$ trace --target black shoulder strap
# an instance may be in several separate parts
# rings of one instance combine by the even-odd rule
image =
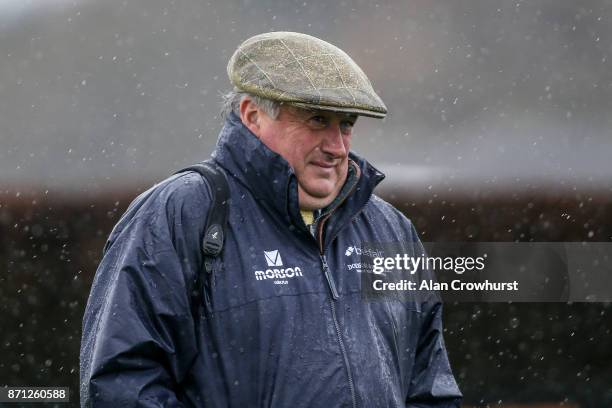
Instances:
[[[216,257],[222,252],[228,215],[229,189],[225,173],[211,159],[185,168],[178,171],[174,174],[190,171],[194,171],[198,173],[206,180],[212,195],[212,203],[208,211],[204,237],[202,240],[202,249],[204,254],[205,264],[205,269],[210,273],[210,264],[206,263],[212,258]]]
[[[222,253],[223,246],[228,215],[229,201],[230,197],[228,183],[224,172],[211,159],[185,168],[178,171],[175,174],[191,171],[199,173],[206,181],[210,189],[212,196],[212,202],[209,208],[204,233],[202,240],[203,264],[207,277],[203,277],[198,273],[194,282],[192,311],[200,310],[201,300],[204,300],[206,310],[211,311],[211,303],[208,291],[211,283],[208,277],[212,277],[213,265],[213,260]],[[196,318],[196,323],[200,320]]]

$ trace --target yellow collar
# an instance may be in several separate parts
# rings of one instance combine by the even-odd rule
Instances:
[[[304,222],[307,226],[312,224],[314,221],[314,215],[313,211],[307,210],[300,210],[300,213]]]

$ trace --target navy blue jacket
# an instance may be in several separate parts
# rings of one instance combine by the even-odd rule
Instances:
[[[82,406],[289,407],[458,407],[462,396],[451,373],[443,340],[440,302],[372,301],[362,300],[360,274],[349,265],[360,261],[356,251],[350,252],[364,242],[420,242],[410,221],[372,191],[385,176],[352,152],[352,175],[341,195],[326,211],[315,234],[310,233],[299,213],[296,177],[287,162],[260,142],[232,113],[225,123],[213,158],[227,172],[231,198],[226,240],[222,256],[215,260],[207,294],[194,309],[194,280],[204,266],[200,245],[211,195],[201,176],[193,172],[172,176],[135,198],[108,238],[91,291],[84,318],[81,351],[81,402]]]

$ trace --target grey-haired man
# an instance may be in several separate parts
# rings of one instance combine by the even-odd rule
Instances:
[[[228,223],[223,252],[213,265],[210,283],[205,289],[209,303],[203,316],[194,316],[190,307],[194,278],[202,268],[203,258],[200,246],[211,198],[210,187],[194,172],[171,177],[135,199],[112,233],[95,279],[85,315],[81,356],[81,401],[84,406],[137,406],[251,407],[459,407],[462,398],[451,371],[442,336],[441,305],[439,301],[363,300],[360,274],[349,266],[360,260],[350,249],[367,242],[409,242],[413,251],[421,245],[411,221],[372,192],[384,175],[349,149],[357,116],[385,117],[386,108],[359,67],[340,49],[315,37],[292,32],[274,32],[251,37],[238,48],[228,64],[228,73],[235,90],[228,96],[226,121],[212,159],[227,176],[231,196]]]

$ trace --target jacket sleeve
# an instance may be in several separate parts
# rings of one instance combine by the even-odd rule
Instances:
[[[406,402],[408,408],[450,408],[461,407],[462,396],[451,370],[443,337],[442,303],[437,293],[433,292],[425,297],[421,305],[421,325],[411,383]],[[412,239],[417,256],[426,253],[418,237],[414,225],[410,224]],[[422,277],[434,279],[432,271],[424,270]]]
[[[97,270],[84,316],[80,360],[80,377],[81,405],[86,407],[131,406],[147,407],[182,406],[179,386],[185,377],[198,353],[195,324],[192,312],[191,288],[202,261],[199,244],[205,216],[210,200],[207,188],[199,175],[185,174],[174,178],[145,192],[132,203],[109,237],[102,260]]]

